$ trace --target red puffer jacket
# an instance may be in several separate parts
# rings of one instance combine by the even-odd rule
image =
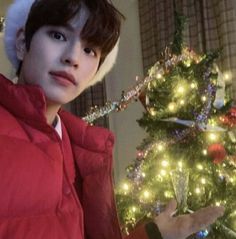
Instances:
[[[45,101],[44,96],[40,88],[35,86],[29,86],[15,85],[0,75],[0,196],[0,239],[7,239],[121,239],[114,198],[112,180],[112,162],[113,136],[108,130],[89,126],[84,122],[71,114],[64,111],[59,112],[62,123],[62,141],[57,134],[54,128],[47,124],[44,114],[45,110]],[[140,239],[148,238],[144,229],[141,227],[129,237],[131,238]]]

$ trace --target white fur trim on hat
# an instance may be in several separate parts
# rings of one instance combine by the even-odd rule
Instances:
[[[27,20],[30,9],[35,0],[15,0],[8,9],[6,16],[5,25],[4,38],[4,42],[6,54],[15,69],[19,69],[18,68],[20,62],[17,57],[16,52],[16,45],[15,45],[17,33],[21,28],[24,28]],[[118,51],[118,47],[119,41],[118,41],[113,49],[107,56],[94,77],[90,82],[89,86],[93,85],[104,78],[105,75],[110,71],[114,64],[117,56]]]
[[[103,80],[104,76],[111,70],[116,61],[117,55],[118,53],[119,39],[116,44],[109,54],[106,57],[104,61],[101,65],[99,69],[94,77],[90,82],[88,86],[91,86],[102,80]]]
[[[25,26],[30,9],[32,5],[35,0],[15,0],[10,6],[8,9],[6,16],[5,24],[4,39],[5,50],[8,57],[13,66],[17,69],[19,65],[19,61],[16,54],[16,47],[15,45],[17,32],[22,28]]]

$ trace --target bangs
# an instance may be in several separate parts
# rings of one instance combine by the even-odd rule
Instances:
[[[81,33],[81,38],[93,46],[99,47],[101,49],[102,55],[105,58],[108,53],[112,50],[116,43],[118,39],[120,34],[121,20],[124,16],[114,8],[114,6],[106,1],[83,0],[90,13],[89,17]]]
[[[89,11],[89,16],[82,30],[80,35],[81,39],[85,41],[89,44],[94,47],[98,47],[101,51],[102,55],[101,60],[103,60],[112,49],[115,45],[120,35],[121,19],[125,17],[117,10],[115,8],[111,3],[106,0],[36,0],[32,7],[29,15],[27,21],[25,28],[26,40],[26,46],[29,50],[31,40],[34,34],[39,28],[43,26],[48,25],[62,26],[68,23],[76,14],[80,13],[80,12],[84,5]]]
[[[56,25],[54,26],[64,25],[71,19],[76,15],[76,13],[80,11],[81,5],[81,1],[75,0],[65,1],[67,0],[61,0],[57,1],[53,0],[36,0],[32,6],[26,23],[25,29],[26,41],[26,45],[27,49],[29,49],[30,43],[33,36],[37,30],[41,27],[48,25]]]

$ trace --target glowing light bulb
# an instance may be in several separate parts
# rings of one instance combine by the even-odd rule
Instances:
[[[157,145],[157,150],[161,152],[162,151],[164,150],[164,145],[160,144]]]
[[[226,73],[224,75],[225,80],[228,80],[229,79],[229,75],[230,74]]]
[[[179,168],[182,169],[183,165],[183,163],[184,162],[180,161],[178,163]]]
[[[232,215],[236,215],[236,211],[234,211],[230,214]]]
[[[197,167],[197,169],[202,170],[203,170],[203,166],[200,164],[198,164]]]
[[[143,194],[146,199],[148,199],[150,196],[150,192],[148,191],[144,191],[144,193]]]
[[[169,191],[165,191],[164,194],[165,197],[168,198],[172,198],[172,193]]]
[[[207,150],[205,148],[202,152],[204,156],[205,155],[206,157],[207,153]]]
[[[169,111],[174,112],[176,108],[176,104],[172,102],[172,104],[171,102],[168,106]]]
[[[163,160],[161,164],[162,164],[163,167],[167,167],[169,164],[169,162],[165,160]]]
[[[216,141],[218,137],[217,134],[213,133],[209,133],[208,137],[210,141],[211,140],[212,141]]]
[[[160,173],[161,173],[162,176],[166,176],[166,174],[167,174],[165,170],[162,169]]]
[[[154,108],[150,108],[149,111],[152,116],[154,116],[158,113],[157,112]]]
[[[179,86],[177,89],[177,91],[179,94],[183,94],[185,92],[185,88],[183,86]]]
[[[201,98],[203,102],[206,102],[207,98],[206,96],[202,96],[202,98]]]
[[[132,210],[134,213],[137,211],[137,208],[134,206],[133,205]]]
[[[201,183],[205,185],[206,184],[206,180],[207,179],[203,178],[201,179]]]
[[[223,76],[225,81],[228,82],[232,80],[232,72],[228,71],[226,72],[224,72]]]
[[[185,64],[188,68],[189,66],[190,68],[191,62],[190,60],[186,60],[185,63]]]
[[[129,185],[126,183],[123,184],[123,189],[124,191],[128,191],[129,189]]]

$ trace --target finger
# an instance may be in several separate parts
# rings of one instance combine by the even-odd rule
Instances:
[[[224,214],[224,207],[221,207],[212,206],[204,208],[203,208],[190,215],[192,224],[191,227],[192,227],[192,231],[195,232],[200,231],[198,230],[203,229],[205,228],[211,224],[215,222],[216,219]]]
[[[172,199],[167,205],[164,212],[166,214],[170,217],[172,217],[175,212],[177,205],[177,203],[175,199]]]

